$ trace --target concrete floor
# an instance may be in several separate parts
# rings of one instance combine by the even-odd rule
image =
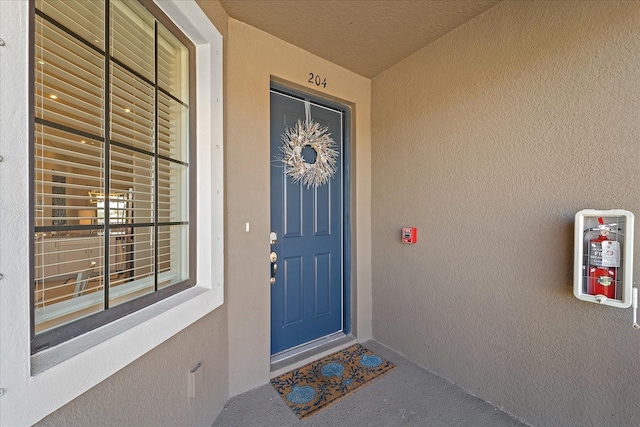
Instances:
[[[460,426],[479,427],[526,426],[521,422],[484,401],[469,394],[455,385],[419,367],[392,350],[374,341],[369,341],[362,345],[397,365],[396,369],[356,391],[342,400],[302,421],[297,418],[270,384],[265,385],[231,399],[214,422],[213,427],[294,426],[427,426],[437,427]]]

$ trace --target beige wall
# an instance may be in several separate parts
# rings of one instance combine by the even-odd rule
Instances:
[[[218,0],[196,0],[196,2],[211,21],[219,32],[224,37],[225,47],[228,34],[228,26],[227,22],[229,17],[224,9]],[[226,48],[224,53],[226,54]]]
[[[227,402],[228,384],[226,334],[226,308],[222,306],[125,368],[39,422],[36,426],[145,426],[209,426]],[[203,376],[202,388],[196,391],[196,398],[188,398],[188,372],[202,362]]]
[[[640,415],[638,400],[640,361],[640,334],[631,328],[631,311],[583,303],[572,296],[573,215],[582,208],[624,208],[640,216],[640,2],[506,1],[376,77],[372,83],[372,147],[373,319],[374,337],[435,372],[530,423],[543,426],[637,425]],[[399,244],[401,226],[418,226],[418,245]],[[640,267],[640,247],[636,238],[635,264]]]
[[[269,171],[271,163],[269,144],[269,90],[271,78],[322,96],[337,99],[353,106],[352,164],[353,168],[352,210],[357,223],[353,238],[353,253],[352,294],[357,306],[354,329],[360,339],[371,337],[370,192],[370,80],[357,75],[234,19],[229,19],[228,26],[226,77],[227,111],[226,147],[227,247],[227,278],[226,299],[229,317],[229,346],[230,392],[232,396],[268,382],[269,378],[270,335],[269,234],[270,230]],[[327,78],[327,88],[318,88],[307,83],[310,71]],[[250,223],[250,233],[245,232],[246,222]]]

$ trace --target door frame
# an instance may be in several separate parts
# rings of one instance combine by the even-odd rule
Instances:
[[[302,101],[309,101],[323,107],[341,112],[342,118],[343,140],[341,158],[341,164],[343,177],[342,188],[342,276],[343,291],[342,302],[343,330],[340,332],[346,336],[351,333],[352,305],[352,283],[351,276],[352,262],[351,251],[352,233],[351,192],[352,166],[351,145],[351,107],[341,102],[325,98],[321,95],[311,93],[272,81],[270,83],[270,91]],[[277,354],[276,359],[281,360],[293,356],[314,347],[312,343],[318,341],[321,346],[325,337],[317,339],[294,347]],[[269,299],[270,309],[271,313],[271,299]],[[272,362],[274,362],[274,355],[272,355]],[[277,357],[285,354],[285,357]]]

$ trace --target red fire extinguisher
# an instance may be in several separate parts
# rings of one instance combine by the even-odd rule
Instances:
[[[603,218],[598,218],[599,225],[597,229],[600,233],[597,237],[589,241],[589,254],[588,281],[587,292],[591,295],[602,295],[608,298],[615,299],[616,293],[616,279],[617,269],[620,265],[620,248],[619,241],[615,240],[610,240],[609,234],[615,230],[616,224],[604,224]]]

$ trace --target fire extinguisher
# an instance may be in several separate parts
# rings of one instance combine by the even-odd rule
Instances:
[[[609,236],[611,232],[616,233],[616,228],[617,224],[604,224],[603,218],[598,218],[599,225],[596,229],[599,233],[596,238],[589,240],[589,251],[588,280],[587,293],[591,295],[602,295],[608,298],[615,299],[616,295],[616,281],[617,269],[620,265],[620,244],[618,240],[611,240]]]

